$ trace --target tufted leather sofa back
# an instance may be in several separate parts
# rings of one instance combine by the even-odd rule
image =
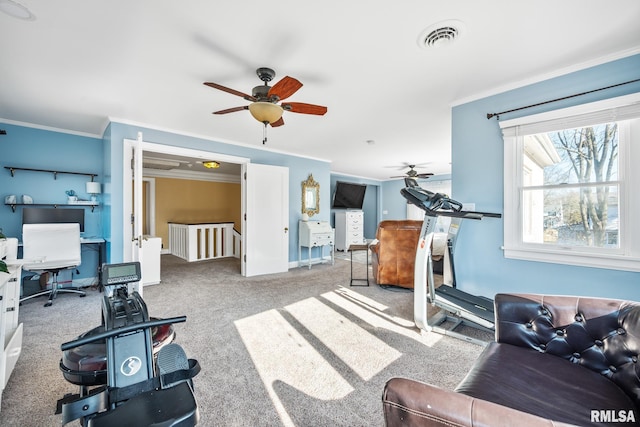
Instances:
[[[640,303],[629,301],[597,298],[562,296],[550,296],[530,294],[498,294],[495,298],[496,330],[496,342],[530,348],[560,357],[606,376],[627,393],[640,406],[640,367],[638,361],[640,350]]]

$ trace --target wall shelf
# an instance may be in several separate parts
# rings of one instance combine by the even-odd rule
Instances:
[[[48,170],[44,169],[28,168],[8,166],[5,166],[5,169],[9,170],[13,178],[15,175],[15,171],[26,171],[37,172],[52,173],[56,180],[58,174],[65,174],[78,175],[89,176],[92,182],[97,175],[98,174],[80,172],[64,171]]]
[[[10,206],[13,212],[15,213],[17,206],[47,206],[56,208],[83,207],[91,207],[91,211],[94,212],[95,207],[99,206],[99,203],[95,203],[75,203],[71,204],[71,203],[67,204],[63,203],[47,203],[43,204],[37,203],[5,203],[6,206]]]
[[[83,202],[81,203],[27,203],[5,203],[5,205],[10,206],[13,212],[15,213],[18,206],[47,206],[57,208],[82,207],[91,207],[91,211],[94,212],[95,207],[100,205],[96,202]],[[50,173],[53,174],[54,179],[57,179],[57,174],[65,174],[87,176],[91,178],[91,183],[98,174],[81,172],[65,171],[31,168],[8,166],[4,166],[4,168],[10,171],[12,177],[14,177],[16,171],[24,171]]]

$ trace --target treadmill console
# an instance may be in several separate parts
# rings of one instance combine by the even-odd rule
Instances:
[[[139,282],[141,279],[141,270],[140,263],[136,261],[137,262],[133,262],[114,264],[103,264],[102,268],[101,285],[106,286],[125,284],[135,282]]]

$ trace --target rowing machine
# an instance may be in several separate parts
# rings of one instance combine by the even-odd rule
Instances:
[[[197,424],[199,415],[193,391],[192,378],[199,373],[200,367],[196,360],[188,359],[181,347],[170,342],[173,338],[172,324],[186,321],[186,316],[163,319],[149,318],[146,305],[136,290],[129,296],[128,289],[129,284],[140,281],[140,263],[103,264],[101,286],[115,286],[112,293],[103,297],[102,312],[102,326],[82,335],[77,339],[60,345],[64,355],[61,361],[61,368],[66,379],[81,386],[80,394],[68,395],[58,401],[58,413],[62,413],[62,425],[80,418],[83,425],[88,427],[125,426],[160,426],[185,427]],[[67,363],[76,355],[101,350],[106,353],[106,370],[88,373],[82,368],[70,372]],[[159,339],[159,331],[164,331],[162,342],[154,345]],[[87,386],[104,384],[91,390]],[[167,336],[167,327],[171,333]]]

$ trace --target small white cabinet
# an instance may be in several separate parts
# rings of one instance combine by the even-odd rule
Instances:
[[[22,324],[18,324],[21,272],[21,265],[8,265],[9,274],[0,271],[0,343],[2,346],[0,349],[0,402],[1,400],[3,391],[6,386],[17,361],[21,353],[22,345]]]
[[[364,234],[364,215],[363,211],[357,210],[347,210],[345,211],[335,211],[335,221],[336,241],[335,246],[336,250],[345,251],[348,249],[351,244],[361,244],[365,243]]]
[[[301,247],[307,247],[307,263],[310,270],[312,264],[311,257],[311,247],[321,247],[320,262],[324,262],[324,246],[329,246],[331,262],[334,263],[333,252],[333,248],[335,240],[335,233],[328,222],[314,221],[299,221],[299,234],[298,257],[299,266],[303,266],[301,255],[302,251]]]

